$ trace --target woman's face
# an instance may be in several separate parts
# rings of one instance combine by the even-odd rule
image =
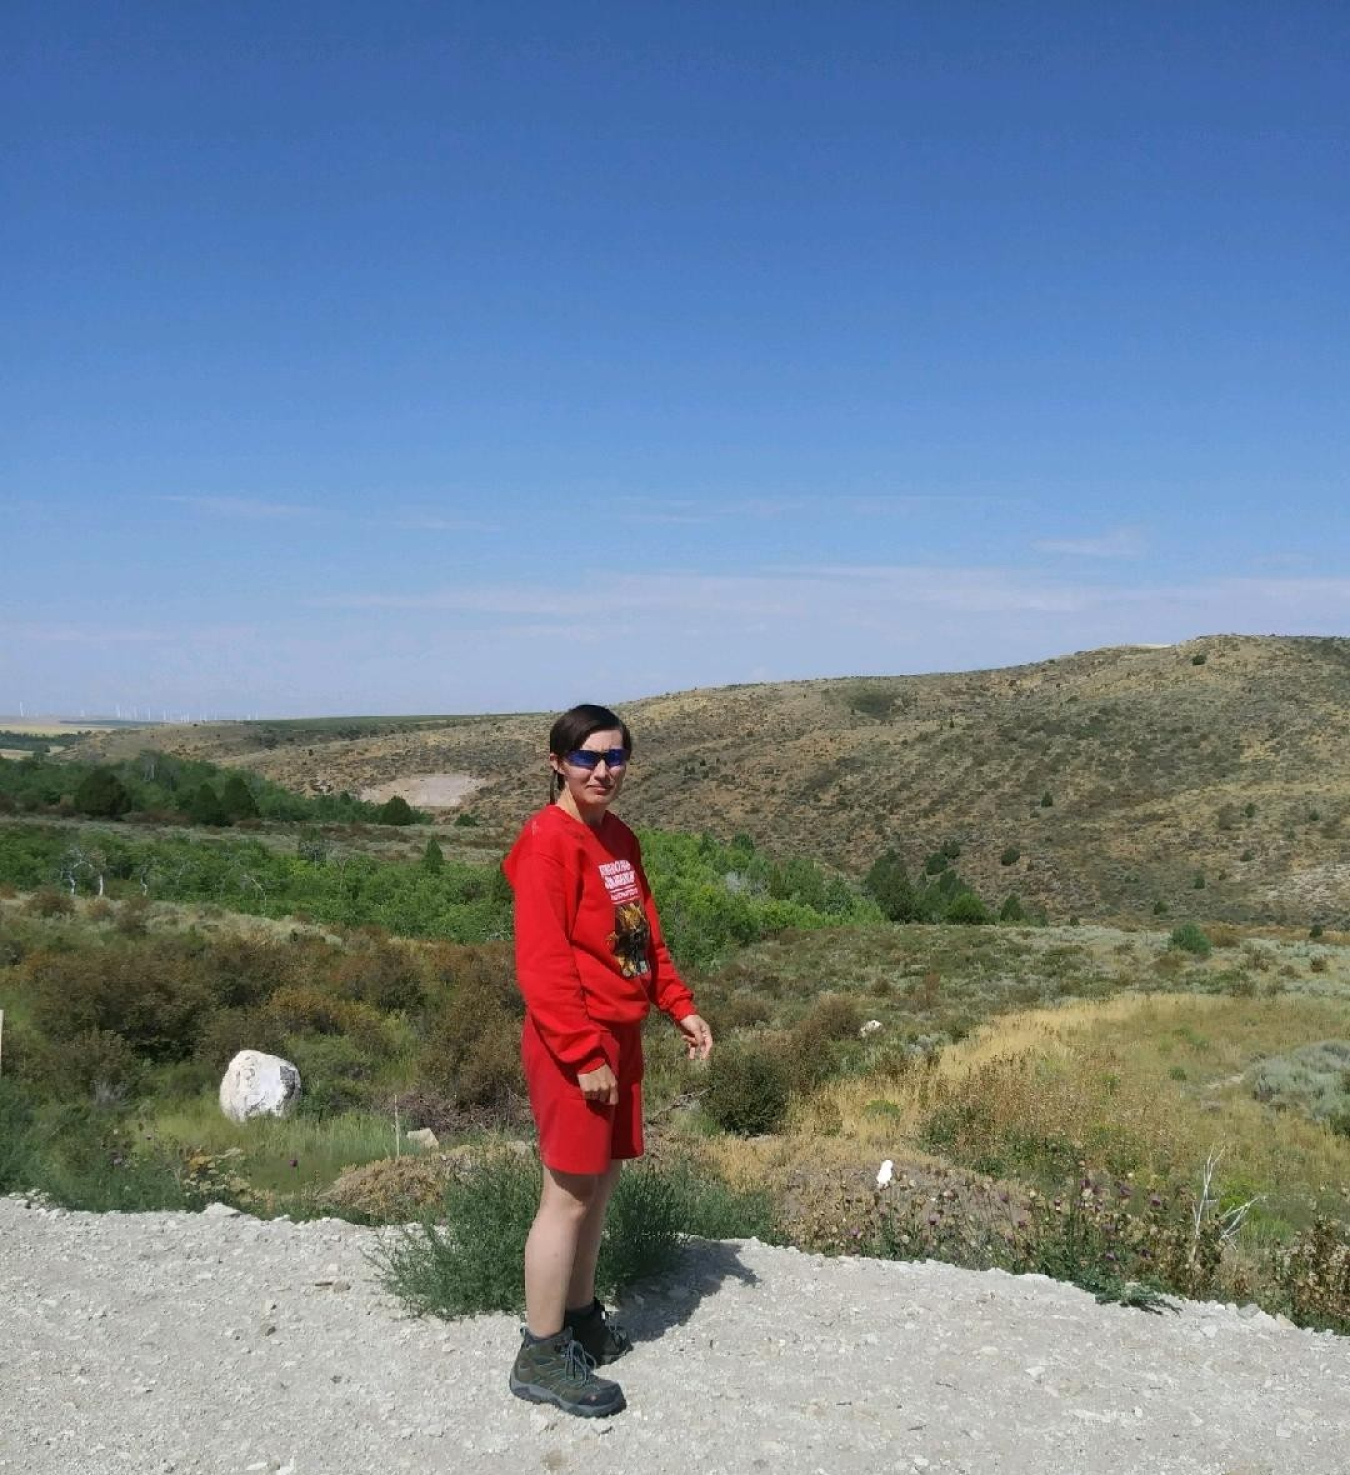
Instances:
[[[601,757],[594,767],[588,768],[584,761],[575,761],[572,754],[550,754],[550,765],[562,778],[564,793],[570,796],[580,813],[602,814],[620,791],[626,771],[626,761],[611,767],[608,757]],[[607,755],[623,749],[623,735],[618,729],[606,729],[590,734],[580,746],[580,752]]]

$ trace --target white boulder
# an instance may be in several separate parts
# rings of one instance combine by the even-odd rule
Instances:
[[[220,1086],[219,1099],[222,1112],[231,1120],[241,1122],[260,1115],[285,1116],[292,1111],[301,1094],[301,1078],[294,1064],[279,1057],[254,1050],[245,1050],[238,1053],[229,1063]]]
[[[431,1128],[422,1128],[408,1132],[406,1140],[411,1144],[424,1149],[436,1149],[439,1145],[439,1139]]]
[[[876,1019],[872,1019],[865,1022],[860,1028],[858,1032],[860,1037],[866,1038],[881,1031],[884,1027],[882,1021]]]

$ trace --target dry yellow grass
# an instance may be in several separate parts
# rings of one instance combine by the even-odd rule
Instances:
[[[76,724],[51,720],[46,721],[15,717],[0,716],[0,730],[34,736],[53,736],[66,735],[77,732],[88,732],[108,730],[96,722],[83,722]]]
[[[942,1161],[921,1145],[921,1126],[938,1104],[975,1099],[990,1112],[995,1131],[1015,1130],[1033,1139],[1077,1142],[1099,1165],[1113,1161],[1142,1180],[1156,1175],[1196,1187],[1208,1154],[1222,1151],[1216,1186],[1224,1194],[1266,1194],[1266,1217],[1303,1222],[1315,1211],[1345,1215],[1350,1178],[1350,1141],[1296,1112],[1277,1112],[1254,1099],[1243,1075],[1256,1060],[1320,1040],[1350,1035],[1350,1006],[1340,1000],[1286,996],[1262,999],[1183,995],[1138,995],[1007,1015],[899,1080],[876,1077],[836,1081],[797,1112],[782,1135],[756,1139],[714,1138],[700,1146],[723,1174],[738,1185],[814,1182],[827,1194],[843,1179],[862,1185],[883,1158],[928,1170]]]
[[[1084,1144],[1084,1151],[1137,1155],[1139,1171],[1194,1178],[1212,1151],[1223,1150],[1222,1180],[1266,1193],[1288,1205],[1342,1202],[1350,1178],[1350,1141],[1296,1112],[1275,1112],[1254,1099],[1242,1075],[1259,1058],[1350,1033],[1350,1009],[1341,1001],[1302,997],[1270,999],[1155,995],[1122,997],[1006,1016],[944,1053],[934,1068],[894,1081],[867,1079],[839,1082],[828,1090],[843,1125],[833,1151],[910,1157],[923,1121],[936,1104],[978,1095],[996,1125]]]

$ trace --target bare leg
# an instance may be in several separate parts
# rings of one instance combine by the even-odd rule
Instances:
[[[580,1228],[566,1298],[566,1308],[572,1310],[588,1310],[595,1299],[595,1276],[598,1254],[608,1203],[622,1168],[622,1160],[614,1160],[606,1171],[595,1180],[595,1189]]]
[[[524,1263],[527,1326],[532,1336],[552,1336],[561,1330],[582,1231],[601,1184],[609,1174],[572,1174],[559,1172],[544,1166],[540,1206],[526,1242]],[[593,1280],[595,1262],[592,1254],[591,1275]]]

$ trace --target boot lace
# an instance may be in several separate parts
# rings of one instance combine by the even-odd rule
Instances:
[[[570,1338],[562,1350],[564,1370],[569,1380],[582,1385],[591,1380],[597,1363],[586,1351],[579,1341]]]

